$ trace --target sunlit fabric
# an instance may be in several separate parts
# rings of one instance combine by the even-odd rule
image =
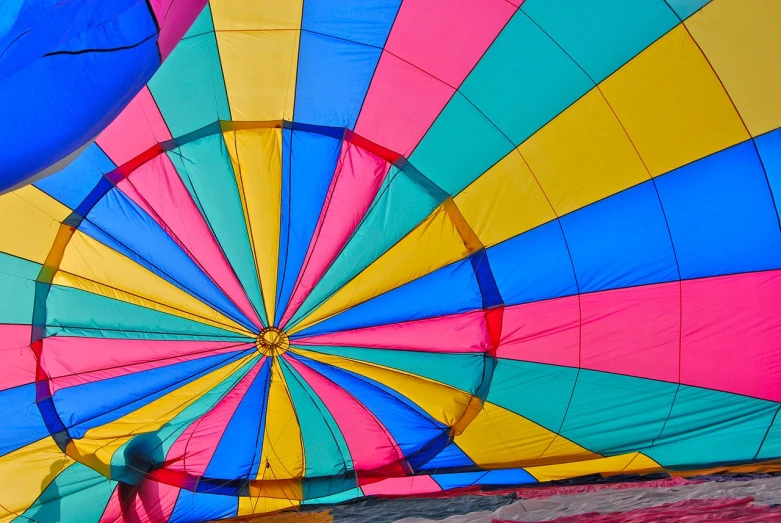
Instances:
[[[406,496],[458,488],[542,483],[573,478],[717,469],[767,470],[781,455],[781,232],[778,209],[781,186],[781,3],[774,0],[655,0],[570,2],[563,0],[211,0],[148,84],[104,131],[60,172],[0,197],[0,521],[197,522],[372,496]],[[67,134],[77,121],[48,127]]]
[[[206,4],[206,0],[1,0],[0,6],[0,143],[0,193],[60,170],[77,156],[120,112],[146,83],[179,41]]]

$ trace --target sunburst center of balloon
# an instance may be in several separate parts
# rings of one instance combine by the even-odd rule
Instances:
[[[290,343],[288,335],[280,329],[273,327],[269,327],[262,330],[258,335],[256,341],[257,350],[264,355],[273,357],[283,355],[290,347]]]

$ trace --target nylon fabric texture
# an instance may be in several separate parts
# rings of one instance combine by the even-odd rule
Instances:
[[[49,102],[76,115],[24,140],[43,149],[50,131],[77,153],[53,173],[0,197],[0,522],[198,522],[272,513],[372,496],[415,496],[453,489],[529,485],[580,478],[722,470],[776,470],[781,456],[781,232],[778,203],[781,184],[780,4],[772,0],[665,1],[463,0],[220,0],[176,3],[125,2],[143,14],[196,20],[167,33],[151,21],[153,58],[133,55],[109,69],[97,62],[79,96],[113,105],[94,114],[51,97]],[[62,158],[19,149],[9,173],[45,170]],[[34,57],[17,49],[14,60],[30,57],[29,74],[46,84]],[[18,20],[27,20],[36,2],[19,2]],[[101,2],[106,14],[124,3]]]

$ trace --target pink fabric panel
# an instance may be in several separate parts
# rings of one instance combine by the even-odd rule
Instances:
[[[366,496],[407,496],[419,494],[426,494],[442,491],[441,487],[429,476],[414,476],[410,477],[387,478],[380,481],[366,484],[360,487]]]
[[[338,332],[296,339],[292,342],[296,345],[325,345],[359,347],[385,348],[431,352],[456,353],[485,352],[492,347],[484,313],[479,310],[473,312],[414,321]]]
[[[43,340],[42,366],[52,380],[52,392],[63,388],[124,375],[209,356],[235,351],[245,350],[253,345],[230,342],[196,341],[171,341],[108,339],[69,337],[50,337]]]
[[[168,521],[172,513],[179,494],[179,488],[151,480],[144,480],[136,487],[119,483],[115,489],[98,523],[147,523]]]
[[[390,149],[408,156],[450,99],[455,90],[462,82],[517,9],[505,0],[405,0],[401,6],[369,89],[356,126],[357,133]],[[414,98],[404,95],[414,91]]]
[[[383,52],[370,89],[366,97],[356,128],[356,133],[387,148],[407,156],[423,136],[456,90],[446,84],[404,61],[386,52]],[[409,92],[414,92],[415,96],[409,96]]]
[[[6,390],[21,385],[35,382],[36,361],[30,347],[31,333],[31,325],[0,325],[0,361],[2,361],[2,370],[0,374],[0,390]]]
[[[577,367],[579,363],[579,331],[580,315],[577,295],[555,299],[507,307],[504,312],[501,342],[497,351],[497,357],[540,363]]]
[[[583,368],[666,381],[678,382],[680,329],[680,282],[674,282],[581,295],[581,306],[583,314],[581,364]]]
[[[160,155],[142,165],[129,176],[118,183],[118,187],[130,198],[148,213],[220,288],[225,294],[256,326],[260,326],[260,321],[216,240],[201,215],[190,194],[167,155]]]
[[[781,402],[781,299],[781,270],[684,281],[682,290],[683,326],[681,373],[683,383]]]
[[[390,165],[382,158],[348,142],[344,142],[336,170],[303,265],[303,269],[296,283],[289,305],[282,318],[281,325],[285,325],[312,290],[346,242],[370,206],[389,169]]]
[[[397,474],[402,472],[400,463],[403,459],[403,454],[383,425],[357,399],[317,372],[291,358],[285,357],[286,362],[290,363],[323,402],[339,427],[345,439],[356,471],[383,471]]]
[[[210,462],[229,421],[265,362],[263,361],[255,365],[247,375],[222,399],[210,411],[188,427],[179,437],[171,447],[166,458],[166,469],[187,473],[197,476],[203,476]]]
[[[116,165],[120,166],[156,144],[172,138],[152,96],[148,87],[144,87],[119,115],[98,137],[96,141],[101,148]]]
[[[515,7],[505,0],[405,0],[401,6],[384,49],[454,87],[458,87],[516,11]]]
[[[158,38],[158,47],[164,61],[185,34],[206,5],[207,0],[150,0],[160,31]]]

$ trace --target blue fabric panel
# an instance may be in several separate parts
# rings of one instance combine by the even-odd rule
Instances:
[[[426,413],[396,392],[366,377],[306,358],[299,355],[291,356],[322,375],[353,396],[383,424],[407,457],[423,450],[429,442],[442,439],[447,440],[448,431],[446,427],[430,417]]]
[[[271,368],[270,362],[267,358],[227,425],[218,445],[205,472],[205,477],[225,478],[252,477],[257,472],[261,454],[265,424],[268,393],[270,384]]]
[[[523,234],[487,249],[493,275],[506,305],[512,305],[577,294],[577,287],[567,247],[558,222],[554,221],[531,230]]]
[[[0,391],[0,429],[0,456],[8,453],[47,436],[48,432],[36,403],[36,385],[32,384],[22,385],[8,390]]]
[[[238,506],[238,496],[223,496],[211,494],[195,493],[182,489],[179,494],[173,511],[169,519],[169,523],[200,523],[204,521],[209,521],[226,518],[231,518],[237,516]]]
[[[753,460],[759,450],[778,409],[778,403],[712,390],[681,386],[663,431],[650,449],[644,453],[662,465],[671,468]]]
[[[669,9],[664,0],[633,0],[629,3],[612,0],[591,0],[587,2],[572,2],[568,0],[528,0],[522,4],[522,9],[586,71],[594,82],[600,82],[661,36],[679,23],[678,17]]]
[[[160,226],[159,224],[134,202],[118,189],[113,189],[95,205],[81,225],[79,229],[138,263],[166,280],[225,314],[252,331],[256,330],[251,321],[225,295],[216,285]]]
[[[197,359],[59,390],[54,395],[54,402],[61,418],[67,427],[71,427],[69,431],[72,437],[80,438],[91,428],[108,423],[142,407],[172,391],[187,384],[204,375],[241,358],[247,354],[247,349]]]
[[[574,265],[580,292],[588,292],[677,280],[678,274],[675,257],[663,212],[653,183],[649,181],[600,201],[561,218],[561,222]]]
[[[401,1],[397,0],[305,0],[302,24],[303,29],[370,46],[383,48]]]
[[[781,129],[753,138],[757,148],[774,198],[777,214],[781,213]]]
[[[275,324],[279,323],[290,298],[297,278],[302,266],[338,161],[341,148],[341,139],[318,133],[284,129],[283,134],[283,151],[282,208],[281,217],[278,280],[278,293]]]
[[[469,487],[474,485],[489,486],[508,486],[532,484],[538,482],[527,472],[521,468],[497,470],[482,472],[472,472],[445,474],[436,474],[432,475],[433,479],[441,486],[443,490],[456,488]]]
[[[301,337],[356,328],[402,322],[464,312],[481,308],[482,304],[482,297],[470,259],[465,259],[440,269],[360,304],[298,333],[294,337]]]
[[[8,188],[65,157],[96,136],[125,106],[150,78],[160,63],[156,39],[156,28],[146,3],[133,0],[86,0],[67,2],[45,0],[24,3],[15,18],[9,13],[12,25],[0,34],[0,49],[4,49],[0,61],[0,112],[3,116],[0,120],[0,165],[4,165],[0,180],[0,190]]]
[[[481,294],[483,308],[489,308],[498,306],[503,304],[503,300],[490,266],[490,262],[484,248],[470,255],[469,260],[473,269]]]
[[[64,169],[55,174],[36,182],[35,186],[73,210],[76,209],[83,200],[98,183],[103,174],[107,174],[116,168],[114,164],[94,142],[69,165]]]
[[[295,120],[303,123],[353,128],[381,53],[381,49],[319,34],[302,31],[299,52],[295,110]],[[306,1],[305,8],[310,4]]]
[[[450,443],[436,456],[427,463],[420,467],[419,470],[424,471],[435,471],[441,469],[448,469],[462,467],[475,467],[474,462],[454,443]]]
[[[781,267],[781,232],[765,174],[753,143],[748,141],[705,158],[655,179],[668,221],[683,278],[694,278],[770,269]]]

